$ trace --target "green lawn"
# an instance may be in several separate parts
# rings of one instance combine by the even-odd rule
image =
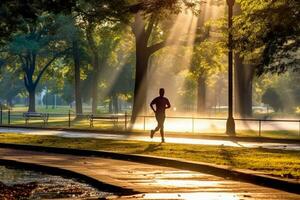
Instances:
[[[63,138],[52,136],[39,136],[15,134],[0,134],[0,142],[5,143],[27,144],[57,147],[62,147],[95,150],[102,150],[132,154],[141,154],[176,158],[225,165],[236,168],[256,170],[270,175],[286,177],[300,178],[300,151],[275,150],[271,150],[260,148],[243,148],[219,146],[193,145],[179,144],[163,144],[146,142],[134,141],[108,140],[101,139],[75,138]]]

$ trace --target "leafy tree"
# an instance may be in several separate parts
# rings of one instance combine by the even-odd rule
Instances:
[[[199,6],[200,2],[198,1],[191,2],[176,0],[157,1],[157,0],[151,1],[139,1],[137,5],[138,5],[137,13],[132,24],[132,30],[135,37],[136,47],[136,66],[135,79],[134,96],[132,114],[131,121],[133,125],[136,119],[139,112],[141,111],[145,104],[146,100],[147,83],[144,81],[147,75],[149,58],[156,52],[171,43],[169,41],[167,44],[166,37],[155,37],[155,33],[159,33],[157,30],[158,22],[163,21],[167,16],[171,16],[179,13],[187,8],[191,8],[197,13]],[[166,36],[169,31],[159,31]]]
[[[94,72],[92,79],[92,112],[95,113],[97,108],[98,96],[97,92],[99,75],[100,71],[100,67],[105,63],[105,59],[100,58],[102,54],[104,58],[108,53],[99,54],[98,45],[95,38],[95,30],[101,26],[106,23],[120,21],[125,20],[128,12],[128,2],[124,0],[117,0],[113,1],[107,0],[92,0],[90,1],[78,1],[74,9],[72,14],[79,20],[78,26],[85,30],[86,37],[90,50],[92,54],[92,64]],[[79,77],[80,72],[75,66],[75,76]],[[101,38],[102,41],[106,39],[104,35],[104,38]],[[106,52],[109,52],[109,49],[105,49]],[[79,79],[75,77],[75,82]],[[74,55],[80,56],[74,52]],[[80,90],[75,90],[78,92]]]
[[[280,97],[274,88],[268,88],[265,92],[262,97],[262,102],[271,106],[276,112],[280,110],[282,110],[283,107],[282,102]]]
[[[92,113],[96,113],[97,106],[98,100],[98,89],[100,72],[103,72],[105,67],[107,67],[109,57],[110,57],[120,40],[120,28],[121,28],[120,24],[116,24],[107,26],[101,26],[95,27],[91,24],[89,24],[86,30],[86,35],[90,51],[91,49],[93,62],[92,63],[93,69],[91,86],[92,88]]]
[[[299,46],[300,24],[299,20],[300,16],[300,2],[297,0],[279,0],[261,1],[239,0],[242,12],[242,13],[234,18],[234,28],[235,44],[236,48],[245,54],[254,53],[254,52],[259,56],[255,56],[255,62],[258,67],[258,74],[261,74],[265,72],[281,73],[287,71],[288,69],[299,70],[299,64],[300,58],[296,56],[299,52]]]
[[[197,112],[200,113],[204,113],[206,108],[206,87],[208,80],[208,76],[209,78],[212,74],[216,73],[222,69],[223,65],[221,61],[222,61],[223,50],[222,45],[212,41],[206,40],[194,47],[194,49],[192,62],[192,66],[191,68],[194,80],[196,81],[197,91]]]
[[[65,55],[68,50],[61,37],[55,34],[56,29],[55,24],[55,20],[52,16],[48,15],[49,16],[41,16],[36,23],[29,24],[25,24],[22,32],[16,34],[13,39],[8,48],[10,54],[14,55],[20,62],[19,66],[22,70],[24,75],[24,81],[25,87],[29,95],[29,105],[28,112],[35,112],[35,96],[36,88],[41,79],[45,72],[52,63],[58,58]]]
[[[0,44],[5,44],[6,40],[10,39],[12,35],[22,27],[24,23],[31,23],[37,20],[39,16],[41,16],[45,11],[55,13],[55,14],[65,12],[69,12],[76,5],[74,0],[57,0],[53,1],[43,0],[34,0],[30,1],[18,0],[10,1],[12,0],[1,0],[0,3]]]
[[[23,87],[23,82],[20,78],[18,74],[18,70],[15,69],[17,68],[11,67],[2,67],[0,71],[0,91],[1,95],[0,99],[5,100],[6,100],[6,104],[11,107],[12,105],[13,107],[13,100],[17,95],[23,91],[24,85]]]

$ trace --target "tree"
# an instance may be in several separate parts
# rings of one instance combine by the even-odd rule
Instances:
[[[235,101],[235,106],[236,104],[235,111],[242,117],[248,117],[252,116],[252,91],[253,79],[255,75],[255,71],[256,67],[255,64],[251,63],[247,63],[247,60],[237,52],[236,52],[234,56],[234,77],[235,79],[234,83]]]
[[[276,112],[277,112],[283,108],[282,102],[280,97],[274,88],[268,88],[265,92],[262,97],[262,102],[265,104],[267,104],[271,106],[275,111]]]
[[[251,52],[250,54],[249,52],[245,53],[240,49],[236,49],[234,55],[234,88],[235,96],[234,94],[235,102],[235,112],[241,116],[242,117],[251,117],[252,115],[252,91],[253,79],[255,75],[256,65],[254,64],[253,55],[252,57],[250,56],[254,54]],[[234,15],[237,16],[241,14],[242,12],[246,12],[241,10],[241,6],[237,3],[234,8]]]
[[[92,55],[92,67],[93,65],[92,81],[91,85],[92,89],[92,113],[96,113],[98,100],[98,90],[100,71],[104,72],[104,67],[107,67],[107,62],[113,51],[116,47],[120,40],[120,28],[121,28],[120,24],[116,24],[107,26],[96,26],[92,24],[88,24],[88,26],[86,29],[86,35],[87,39]],[[94,35],[97,34],[97,36]],[[96,41],[97,38],[97,43]]]
[[[35,96],[36,88],[42,77],[49,66],[58,58],[65,55],[69,49],[63,44],[59,45],[63,40],[55,34],[56,28],[54,19],[49,15],[47,16],[41,16],[35,23],[29,24],[25,24],[23,32],[17,34],[9,45],[9,52],[19,59],[20,63],[19,67],[21,68],[24,74],[24,81],[25,87],[29,95],[29,105],[28,112],[35,112]]]
[[[235,89],[237,109],[241,116],[251,116],[252,112],[252,82],[256,71],[257,75],[261,75],[268,72],[277,73],[285,72],[290,69],[295,70],[299,70],[299,59],[296,55],[299,51],[299,42],[300,24],[298,19],[300,16],[298,11],[300,8],[300,2],[293,0],[255,1],[243,0],[239,0],[236,9],[236,15],[234,18],[234,27],[233,27],[235,51]],[[283,20],[282,16],[285,16]]]
[[[18,71],[16,68],[7,66],[0,69],[0,92],[1,96],[0,99],[2,100],[6,100],[6,104],[11,107],[12,105],[13,107],[13,100],[17,95],[23,91],[24,86],[22,81],[19,76]]]
[[[76,5],[74,0],[59,0],[53,1],[41,0],[43,1],[34,0],[30,1],[18,0],[10,1],[12,0],[1,0],[0,5],[0,45],[6,42],[7,39],[11,39],[11,36],[22,27],[24,23],[31,23],[37,20],[39,16],[46,12],[56,13],[54,14],[70,12],[72,8]]]
[[[300,2],[297,0],[283,0],[263,1],[239,0],[242,12],[242,13],[234,18],[234,32],[235,48],[245,54],[255,52],[259,55],[255,60],[256,65],[258,66],[257,71],[259,75],[266,72],[279,73],[285,72],[289,69],[294,70],[299,70],[299,66],[300,60],[298,56],[300,43],[299,41],[300,29],[300,23],[298,19],[300,18]]]
[[[199,4],[199,2],[195,1],[192,3],[186,1],[172,0],[166,1],[142,1],[138,4],[140,9],[135,16],[134,21],[132,24],[132,30],[135,37],[136,47],[136,64],[135,81],[134,94],[132,114],[131,119],[132,124],[136,121],[137,116],[145,105],[146,100],[147,88],[147,83],[146,79],[147,75],[149,58],[156,52],[164,47],[173,43],[174,41],[170,42],[166,42],[166,38],[158,38],[151,35],[157,28],[158,22],[162,19],[168,16],[180,13],[183,10],[189,8],[193,8],[196,13],[196,8]],[[167,31],[161,31],[166,35],[167,35]]]
[[[223,66],[221,58],[223,54],[222,55],[223,51],[222,45],[217,42],[207,40],[203,41],[194,47],[194,48],[191,71],[192,71],[193,77],[196,82],[197,90],[197,112],[201,114],[205,113],[206,109],[206,86],[208,81],[208,77],[215,73],[216,73],[221,70]]]
[[[105,24],[109,24],[108,26],[112,26],[111,22],[115,23],[121,21],[126,21],[126,17],[128,14],[128,5],[127,1],[123,0],[116,0],[112,1],[108,0],[93,0],[91,1],[86,1],[78,2],[74,8],[73,15],[80,20],[79,21],[78,26],[85,30],[85,33],[89,48],[92,54],[92,64],[94,72],[92,76],[92,112],[96,113],[97,106],[98,100],[98,85],[100,69],[105,64],[105,60],[108,54],[110,49],[99,49],[99,45],[95,38],[95,30],[105,28]],[[108,38],[105,37],[108,36],[102,34],[103,38],[100,38],[100,42],[106,41],[104,46],[108,47],[107,44]],[[79,70],[75,71],[75,76],[78,77]],[[78,90],[76,90],[75,97],[78,96]],[[78,78],[74,80],[78,82]],[[107,32],[107,26],[106,30]],[[99,40],[99,34],[98,37]]]
[[[131,92],[132,90],[133,92],[133,87],[134,83],[132,75],[133,75],[133,70],[132,63],[125,63],[124,66],[121,67],[121,71],[116,79],[116,81],[110,91],[109,94],[111,96],[111,100],[113,104],[114,112],[115,113],[120,113],[118,112],[122,109],[119,106],[118,100],[120,96],[126,97],[124,96],[130,96]]]

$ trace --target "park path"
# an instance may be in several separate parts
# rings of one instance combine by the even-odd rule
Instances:
[[[0,128],[0,133],[16,133],[34,135],[50,135],[68,138],[92,138],[103,139],[126,140],[131,140],[151,142],[160,142],[160,136],[158,132],[152,140],[148,135],[135,133],[131,134],[119,134],[115,133],[111,134],[107,133],[92,133],[87,131],[85,132],[68,131],[56,130],[44,130],[21,128]],[[281,143],[259,142],[253,142],[235,141],[216,139],[207,139],[184,136],[184,132],[183,134],[171,135],[166,134],[166,142],[170,143],[185,144],[191,144],[214,145],[222,145],[226,146],[237,147],[256,148],[261,147],[270,149],[274,149],[295,150],[300,151],[300,143],[291,144],[293,143]]]
[[[289,193],[252,184],[223,178],[203,173],[186,170],[181,170],[169,167],[156,166],[147,164],[142,164],[133,162],[94,157],[88,157],[60,154],[56,154],[33,151],[17,150],[5,148],[0,148],[0,158],[8,160],[30,163],[60,168],[69,170],[89,176],[102,182],[125,188],[132,189],[140,193],[138,195],[118,197],[110,197],[114,199],[170,199],[176,200],[182,199],[193,200],[197,199],[214,200],[263,200],[267,199],[278,200],[300,200],[300,195]]]

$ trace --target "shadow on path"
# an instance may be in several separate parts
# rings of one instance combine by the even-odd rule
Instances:
[[[139,150],[132,153],[136,154],[140,154],[148,152],[154,152],[154,151],[162,149],[162,143],[158,143],[160,144],[150,144],[143,150]]]

